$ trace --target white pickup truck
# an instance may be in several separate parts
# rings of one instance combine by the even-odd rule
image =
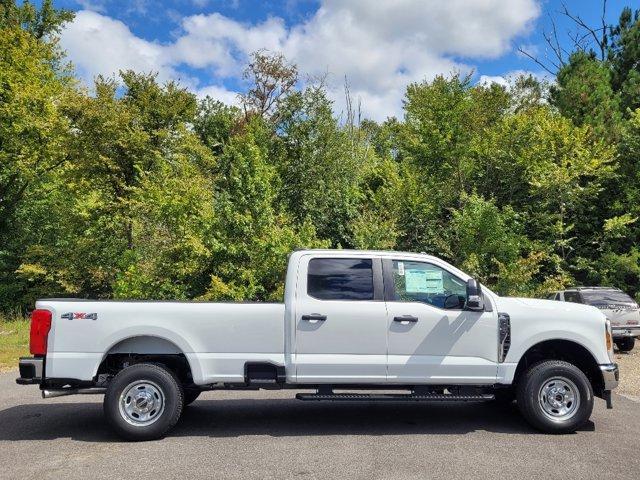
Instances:
[[[284,304],[117,301],[92,301],[76,299],[39,299],[31,319],[31,358],[21,358],[19,384],[39,384],[44,398],[71,394],[104,393],[104,413],[110,424],[124,438],[136,440],[159,438],[177,423],[183,409],[204,390],[291,389],[312,391],[296,395],[301,400],[352,401],[515,401],[529,424],[545,432],[561,433],[574,431],[590,418],[595,396],[605,399],[611,409],[611,390],[618,385],[618,368],[613,359],[611,327],[599,309],[580,304],[498,296],[447,262],[422,254],[380,251],[307,250],[291,253],[287,272]]]

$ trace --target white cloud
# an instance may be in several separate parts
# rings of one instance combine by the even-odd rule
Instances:
[[[510,88],[510,83],[507,77],[507,75],[503,76],[495,76],[481,75],[477,83],[480,85],[488,86],[495,83],[508,89]]]
[[[81,76],[89,82],[98,74],[109,75],[115,74],[121,69],[133,69],[137,71],[152,72],[158,72],[161,79],[177,78],[179,75],[170,62],[164,47],[158,43],[145,40],[135,36],[123,22],[92,11],[80,11],[73,22],[66,27],[61,37],[61,46],[67,51],[70,58],[76,66]]]
[[[547,72],[541,71],[513,70],[502,75],[494,76],[481,75],[479,78],[477,83],[481,85],[488,85],[495,83],[504,87],[510,89],[517,78],[521,76],[532,76],[536,79],[542,82],[550,82],[554,80]]]
[[[98,12],[102,12],[106,11],[106,7],[103,0],[76,0],[77,4],[79,4],[82,8],[86,10],[90,10]]]
[[[215,85],[211,85],[196,90],[196,94],[199,98],[203,98],[207,96],[220,101],[228,105],[234,105],[239,106],[238,93],[227,89],[223,87]]]
[[[287,37],[287,32],[282,19],[276,18],[270,18],[263,22],[255,25],[247,25],[236,21],[217,13],[207,15],[195,15],[185,18],[182,23],[183,32],[173,45],[167,47],[176,63],[184,63],[199,68],[212,67],[218,76],[239,76],[243,67],[245,55],[260,49],[265,49],[274,51],[281,50]]]
[[[144,40],[135,36],[124,23],[94,12],[79,12],[75,21],[63,32],[62,43],[86,79],[98,73],[112,73],[121,68],[158,71],[161,78],[178,78],[181,65],[199,69],[214,77],[213,86],[226,79],[237,79],[249,53],[262,49],[282,52],[304,72],[313,75],[329,73],[328,88],[339,112],[344,104],[344,78],[348,78],[354,100],[361,100],[364,115],[377,119],[400,114],[402,98],[407,84],[457,70],[470,72],[472,59],[495,58],[510,50],[514,38],[527,32],[541,10],[536,0],[446,0],[399,0],[392,2],[373,2],[369,0],[323,0],[317,12],[302,23],[289,28],[281,18],[272,17],[260,23],[246,24],[217,13],[185,17],[174,41],[167,44]],[[182,80],[200,93],[208,88],[225,98],[231,98],[222,87],[208,86],[192,78]]]

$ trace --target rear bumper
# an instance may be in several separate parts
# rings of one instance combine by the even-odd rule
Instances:
[[[628,326],[620,327],[621,326],[612,327],[612,334],[613,338],[636,337],[640,337],[640,325],[636,325],[632,326]]]
[[[22,357],[19,361],[19,369],[20,377],[16,379],[16,383],[22,385],[41,384],[43,379],[44,365],[44,357]]]

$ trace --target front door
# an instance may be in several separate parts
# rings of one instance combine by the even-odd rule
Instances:
[[[466,282],[441,266],[432,263],[385,259],[385,281],[387,289],[388,331],[388,379],[390,383],[467,384],[492,384],[497,380],[498,323],[496,312],[476,312],[463,310],[466,299]]]
[[[295,318],[295,346],[296,382],[301,383],[384,383],[386,379],[387,347],[387,315],[382,288],[381,260],[369,256],[339,258],[308,255],[302,258],[299,268]]]

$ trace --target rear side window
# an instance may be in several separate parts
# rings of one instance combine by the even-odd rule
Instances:
[[[371,259],[348,259],[326,258],[316,258],[309,261],[308,271],[307,294],[312,297],[323,300],[373,300],[374,296],[373,287],[373,272]]]
[[[578,303],[582,303],[581,298],[579,293],[575,292],[566,292],[565,291],[564,296],[565,301],[569,302]]]

